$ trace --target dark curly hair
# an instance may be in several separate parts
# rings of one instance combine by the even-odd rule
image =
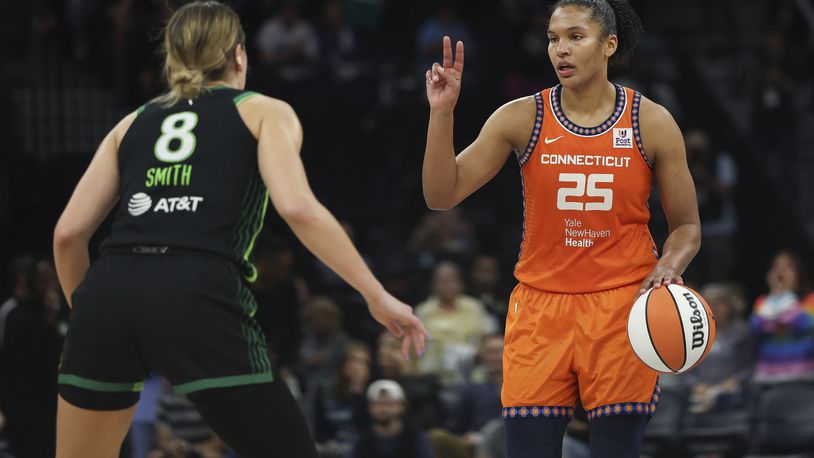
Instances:
[[[642,32],[641,22],[636,12],[626,0],[559,0],[551,8],[551,14],[560,7],[573,6],[591,11],[590,20],[596,22],[602,26],[603,38],[613,34],[618,37],[618,46],[616,51],[611,57],[609,62],[610,66],[622,66],[628,63],[639,40]]]

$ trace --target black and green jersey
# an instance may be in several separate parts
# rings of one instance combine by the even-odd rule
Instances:
[[[142,107],[133,123],[122,140],[119,151],[120,203],[109,239],[105,241],[104,246],[154,245],[202,250],[233,259],[242,270],[247,280],[254,281],[256,274],[251,255],[255,240],[262,227],[268,201],[268,194],[258,170],[257,142],[239,115],[237,106],[255,93],[223,87],[208,89],[194,101],[182,100],[169,108],[153,102]]]

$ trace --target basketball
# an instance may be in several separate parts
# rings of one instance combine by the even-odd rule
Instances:
[[[706,301],[695,291],[685,286],[670,284],[665,287],[651,288],[638,298],[633,305],[628,322],[628,338],[635,353],[641,361],[654,370],[664,373],[678,374],[693,368],[704,359],[712,347],[715,337],[715,323],[713,315]]]

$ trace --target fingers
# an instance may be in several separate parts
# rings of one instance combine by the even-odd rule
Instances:
[[[646,278],[642,283],[637,297],[642,295],[643,294],[649,289],[652,284],[653,279],[651,275]]]
[[[434,63],[430,72],[430,83],[437,83],[442,81],[446,79],[446,73],[444,67],[437,63]]]
[[[411,340],[412,338],[410,333],[406,333],[403,338],[402,341],[402,356],[405,360],[409,360],[409,351]]]
[[[650,287],[657,288],[673,284],[684,285],[683,278],[679,275],[661,272],[657,271],[652,273],[642,283],[638,294],[639,296],[645,293]]]
[[[410,324],[413,329],[417,330],[420,334],[426,338],[431,338],[430,334],[426,329],[422,321],[416,316],[412,314]]]
[[[663,275],[656,275],[653,281],[652,287],[657,288],[661,287],[664,283],[666,279]]]
[[[393,334],[398,337],[402,337],[404,335],[404,331],[401,326],[400,327],[397,323],[391,321],[391,322],[387,323],[386,326],[389,331]]]
[[[425,336],[416,330],[413,339],[414,349],[415,353],[419,356],[423,356],[425,349]]]
[[[443,68],[451,68],[453,65],[453,57],[451,44],[451,40],[449,36],[443,36]]]
[[[411,329],[414,333],[414,339],[415,351],[417,355],[422,356],[426,348],[426,340],[431,337],[423,324],[419,318],[414,315],[411,320]]]
[[[457,74],[462,74],[464,65],[464,46],[463,42],[459,40],[456,46],[455,58],[453,67]]]

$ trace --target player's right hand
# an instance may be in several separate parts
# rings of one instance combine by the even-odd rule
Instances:
[[[426,87],[428,99],[431,109],[452,113],[456,104],[460,91],[464,60],[464,45],[462,41],[457,41],[454,61],[450,37],[446,36],[443,39],[443,65],[436,62],[431,69],[426,71]]]
[[[421,356],[424,352],[427,338],[429,338],[429,334],[420,319],[414,315],[412,307],[408,306],[391,295],[385,292],[381,297],[368,301],[368,308],[372,316],[392,333],[398,337],[402,338],[402,355],[404,359],[409,359],[409,354],[411,343],[417,356]]]

